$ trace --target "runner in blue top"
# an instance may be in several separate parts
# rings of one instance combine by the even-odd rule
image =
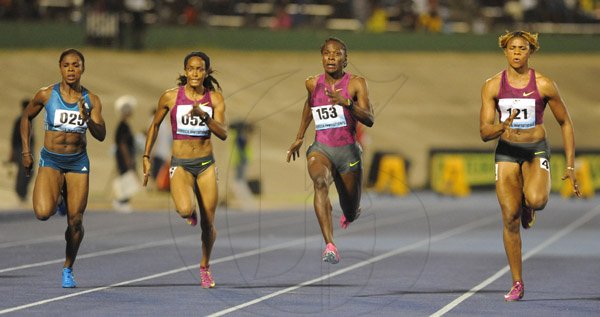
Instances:
[[[30,148],[31,122],[44,108],[46,109],[44,143],[40,157],[38,172],[33,193],[33,208],[37,219],[44,221],[50,218],[60,208],[66,209],[68,224],[65,234],[66,244],[66,255],[62,276],[62,286],[66,288],[77,287],[72,272],[72,267],[84,234],[82,219],[87,203],[89,188],[89,177],[90,165],[86,150],[87,142],[85,131],[89,130],[92,136],[102,142],[106,135],[105,124],[101,113],[102,107],[99,97],[80,85],[81,77],[85,69],[83,54],[75,49],[67,49],[60,55],[59,64],[62,80],[58,83],[40,89],[25,108],[21,121],[21,127],[23,164],[29,177],[32,168],[34,158]]]

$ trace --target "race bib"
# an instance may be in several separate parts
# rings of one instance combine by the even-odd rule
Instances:
[[[210,131],[206,123],[202,122],[200,116],[189,116],[188,114],[192,109],[193,105],[179,105],[177,108],[176,118],[177,120],[177,134],[193,136],[199,136],[204,137],[210,135]],[[212,107],[202,106],[204,105],[199,105],[200,109],[209,114],[210,117],[212,117],[213,113]]]
[[[87,128],[87,124],[80,115],[79,111],[61,109],[57,109],[54,113],[53,124],[55,130],[66,132],[77,133],[85,133]]]
[[[535,99],[522,99],[516,98],[512,99],[506,98],[508,99],[499,99],[498,103],[500,111],[500,121],[503,122],[510,117],[512,111],[515,109],[519,112],[514,119],[511,126],[512,129],[529,129],[535,127],[536,123],[535,118],[536,117],[535,110]]]
[[[339,105],[325,105],[311,108],[316,130],[321,130],[334,128],[343,127],[347,125],[346,119],[345,119],[343,107]]]

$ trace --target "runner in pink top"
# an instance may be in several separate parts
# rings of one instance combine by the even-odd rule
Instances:
[[[507,33],[499,37],[499,43],[507,59],[508,67],[485,82],[481,92],[482,102],[480,113],[480,135],[483,141],[499,139],[495,154],[496,168],[496,190],[502,213],[504,246],[512,276],[513,286],[504,297],[505,301],[518,301],[524,296],[524,286],[522,276],[522,262],[520,224],[526,229],[531,227],[535,221],[535,210],[542,210],[547,203],[550,190],[550,152],[546,142],[546,133],[543,123],[543,113],[547,103],[561,128],[567,166],[562,179],[571,179],[574,194],[580,196],[574,169],[575,146],[573,126],[569,114],[556,85],[552,80],[529,67],[528,62],[530,57],[539,47],[537,34],[521,31]],[[499,122],[495,120],[497,111],[499,115]]]
[[[357,121],[369,127],[374,123],[373,112],[370,103],[365,79],[345,72],[344,69],[347,65],[347,46],[338,38],[328,38],[321,48],[322,62],[325,74],[308,78],[305,83],[308,94],[305,102],[297,137],[287,152],[287,161],[297,159],[308,125],[314,120],[316,132],[316,139],[307,151],[308,170],[314,186],[314,207],[326,246],[322,256],[322,261],[334,264],[339,263],[340,257],[333,240],[332,207],[328,194],[330,185],[334,182],[338,193],[342,214],[339,225],[344,229],[360,215],[360,206],[362,175],[361,148],[356,142],[356,127]]]
[[[176,210],[181,217],[185,218],[190,225],[195,226],[198,222],[198,216],[196,212],[196,201],[199,209],[202,234],[202,258],[200,262],[200,282],[202,288],[211,288],[215,286],[209,267],[210,256],[216,237],[216,230],[213,224],[218,199],[216,170],[214,164],[211,136],[213,134],[223,141],[227,138],[227,128],[225,116],[225,105],[219,84],[212,76],[213,70],[210,64],[210,59],[204,52],[191,52],[184,59],[184,75],[180,76],[178,86],[167,90],[161,95],[153,120],[148,130],[143,160],[144,186],[146,186],[151,166],[150,155],[158,134],[159,127],[166,116],[170,113],[173,136],[172,155],[170,173],[170,191]]]

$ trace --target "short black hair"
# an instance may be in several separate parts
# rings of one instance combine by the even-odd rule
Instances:
[[[82,53],[76,49],[72,48],[71,48],[62,52],[59,59],[59,64],[62,62],[65,56],[72,54],[78,55],[82,62],[82,65],[85,65],[85,59]]]
[[[343,49],[347,56],[348,52],[347,45],[340,39],[336,37],[328,37],[321,46],[320,49],[321,53],[328,42],[333,41],[338,42],[341,46],[342,44]]]

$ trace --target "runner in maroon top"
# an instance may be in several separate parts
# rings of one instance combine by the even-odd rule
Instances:
[[[202,52],[191,52],[184,58],[184,67],[185,75],[180,76],[178,86],[164,92],[161,96],[152,122],[148,130],[143,160],[144,186],[146,186],[151,167],[150,155],[163,119],[170,113],[173,136],[172,156],[170,172],[170,188],[176,211],[193,226],[197,225],[196,201],[198,203],[202,233],[202,256],[200,267],[201,287],[210,288],[215,286],[209,267],[210,256],[216,237],[216,230],[213,224],[218,199],[217,186],[217,179],[210,136],[214,133],[221,141],[227,138],[227,126],[225,120],[225,105],[219,84],[211,75],[213,71],[210,65],[210,58]]]
[[[571,179],[576,196],[581,196],[574,171],[575,146],[573,126],[569,114],[556,85],[552,80],[529,67],[529,58],[539,47],[537,34],[521,31],[507,33],[499,37],[499,45],[503,50],[508,62],[507,69],[486,80],[481,92],[482,102],[480,113],[480,135],[483,141],[499,139],[495,155],[496,191],[502,212],[503,226],[503,241],[512,276],[513,285],[510,291],[503,297],[507,301],[520,300],[524,294],[524,288],[522,276],[522,262],[520,224],[527,230],[535,223],[535,211],[543,209],[547,203],[550,190],[550,151],[546,141],[546,133],[543,123],[543,111],[548,104],[561,129],[567,164],[562,179]],[[500,119],[496,123],[496,111]]]
[[[296,139],[287,151],[287,160],[299,158],[299,151],[303,143],[304,135],[311,121],[315,121],[316,137],[307,152],[308,170],[314,185],[314,207],[326,246],[322,256],[323,261],[334,264],[339,263],[340,257],[333,240],[332,206],[328,195],[330,184],[335,183],[343,213],[340,219],[340,227],[345,228],[360,215],[360,206],[362,175],[361,149],[356,140],[356,123],[360,122],[370,128],[374,123],[373,112],[369,101],[367,84],[364,78],[343,71],[347,64],[347,46],[338,38],[328,38],[321,48],[322,62],[325,73],[307,78],[305,85],[308,93],[302,114],[300,126]]]

